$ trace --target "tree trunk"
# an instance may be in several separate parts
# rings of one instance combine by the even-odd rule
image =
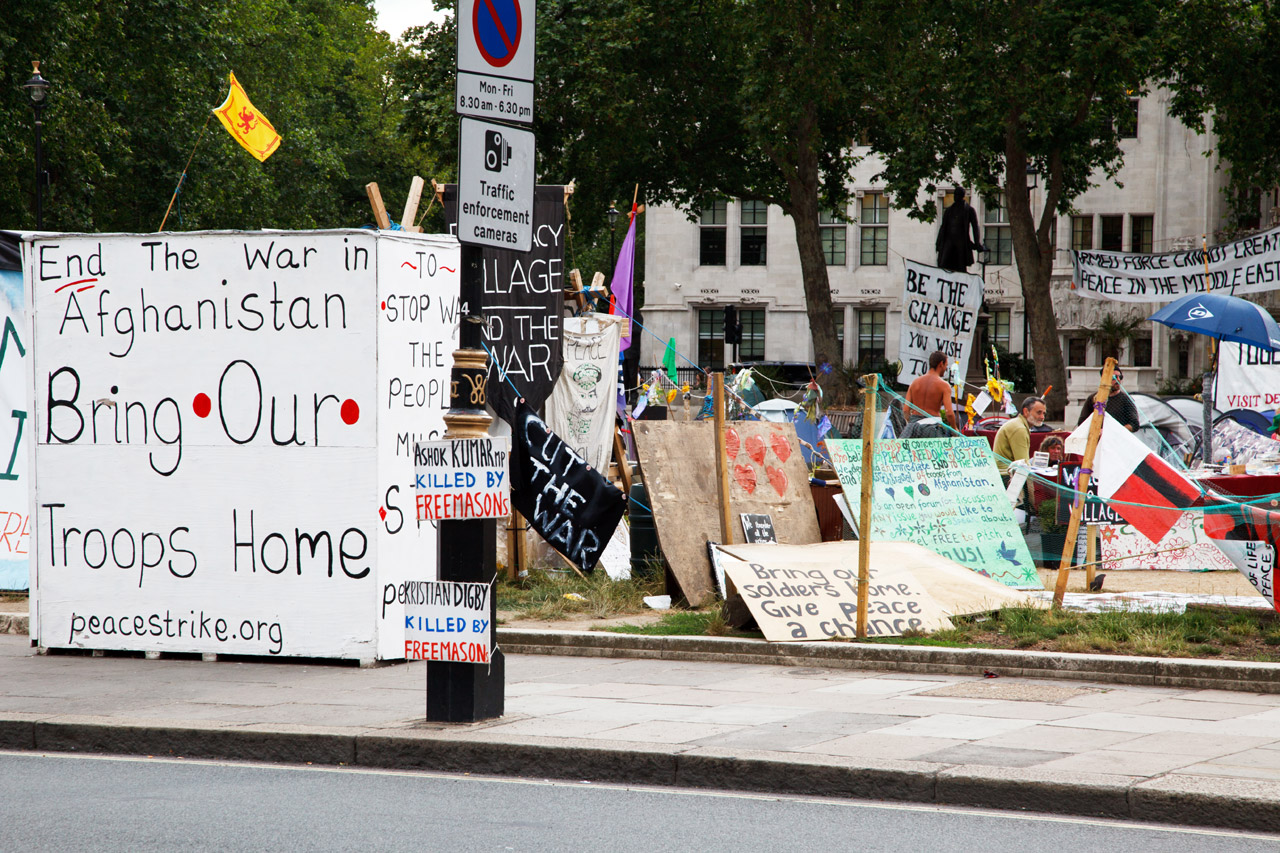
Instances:
[[[1024,311],[1036,367],[1036,393],[1053,386],[1046,402],[1050,419],[1057,420],[1063,417],[1067,400],[1067,379],[1050,288],[1053,259],[1050,249],[1049,232],[1061,188],[1061,163],[1056,156],[1050,158],[1046,190],[1046,199],[1039,224],[1035,222],[1031,208],[1026,169],[1028,161],[1026,153],[1018,142],[1016,126],[1011,122],[1006,132],[1005,189],[1013,247],[1024,301]]]
[[[807,313],[813,347],[817,378],[827,404],[832,403],[838,390],[840,373],[835,369],[844,362],[837,338],[826,260],[821,246],[819,218],[819,168],[816,154],[802,146],[798,146],[797,167],[787,174],[790,203],[788,212],[793,221],[800,260]],[[823,365],[829,365],[829,369],[823,372]]]

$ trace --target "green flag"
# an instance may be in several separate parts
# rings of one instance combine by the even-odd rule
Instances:
[[[679,386],[676,369],[676,348],[674,336],[668,341],[662,362],[668,377],[674,386]]]

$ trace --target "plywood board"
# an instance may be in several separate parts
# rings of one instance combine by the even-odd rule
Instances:
[[[695,607],[707,603],[715,593],[705,543],[721,540],[716,483],[714,424],[710,421],[683,423],[667,421],[643,421],[633,423],[637,452],[652,507],[659,544],[684,597]],[[734,513],[759,513],[771,515],[779,542],[791,544],[819,543],[820,533],[798,440],[793,425],[761,422],[730,422],[726,426],[730,470],[730,510]],[[735,541],[741,541],[741,530],[735,530]]]

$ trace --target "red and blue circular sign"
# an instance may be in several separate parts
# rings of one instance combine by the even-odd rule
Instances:
[[[516,56],[522,33],[522,15],[519,0],[474,0],[472,20],[475,40],[480,53],[488,64],[496,68],[504,67]]]

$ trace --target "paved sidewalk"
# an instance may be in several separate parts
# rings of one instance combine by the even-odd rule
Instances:
[[[1280,695],[1007,677],[999,678],[728,663],[521,655],[507,658],[506,717],[488,723],[451,726],[424,723],[425,664],[415,663],[367,669],[311,664],[207,662],[35,654],[24,637],[0,637],[0,749],[107,752],[327,763],[799,793],[1026,809],[1280,832]]]

